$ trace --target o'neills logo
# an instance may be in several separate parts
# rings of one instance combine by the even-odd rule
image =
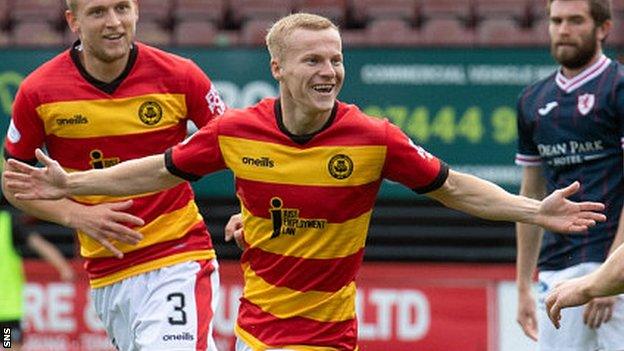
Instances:
[[[192,341],[195,339],[193,335],[192,334],[188,332],[183,332],[185,333],[177,334],[167,334],[162,336],[163,341]]]
[[[55,120],[56,124],[60,126],[73,125],[87,124],[89,123],[88,119],[84,116],[80,114],[77,114],[70,118],[59,118]]]
[[[242,159],[242,163],[246,165],[250,165],[254,166],[259,167],[273,168],[275,165],[274,161],[267,157],[256,158],[248,157],[243,157]]]

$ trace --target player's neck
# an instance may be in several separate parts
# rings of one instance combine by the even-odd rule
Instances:
[[[112,62],[105,62],[91,55],[87,55],[83,52],[80,52],[80,58],[81,62],[86,71],[94,78],[105,83],[110,83],[120,76],[126,67],[129,58],[129,54]]]
[[[592,59],[588,61],[588,63],[581,67],[577,68],[571,68],[563,66],[562,67],[562,73],[565,77],[569,79],[573,78],[582,72],[589,67],[596,63],[600,58],[603,54],[602,50],[598,49],[596,52],[592,58]]]
[[[287,130],[294,135],[307,135],[312,134],[320,130],[324,126],[331,115],[331,110],[322,112],[311,113],[300,108],[294,102],[284,101],[288,99],[282,99],[281,103],[282,121]]]

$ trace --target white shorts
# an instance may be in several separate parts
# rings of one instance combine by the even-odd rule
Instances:
[[[111,285],[94,289],[91,293],[96,312],[103,323],[113,344],[121,351],[154,351],[161,350],[174,351],[217,350],[212,335],[212,322],[218,298],[219,281],[217,260],[213,259],[208,261],[197,261],[185,262],[131,277]]]
[[[582,306],[563,309],[560,329],[555,329],[547,315],[544,301],[549,292],[559,282],[591,273],[599,267],[600,263],[584,263],[558,271],[544,271],[539,273],[538,309],[537,313],[538,323],[538,351],[592,351],[596,350],[609,351],[624,350],[624,295],[619,295],[610,320],[602,325],[597,329],[591,329],[583,323],[583,314],[586,306]]]

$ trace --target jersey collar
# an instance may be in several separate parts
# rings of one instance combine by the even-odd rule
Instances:
[[[290,132],[286,127],[283,121],[283,116],[281,110],[281,99],[279,98],[275,101],[274,108],[274,112],[277,122],[279,129],[293,141],[298,144],[302,145],[308,142],[316,135],[325,130],[331,126],[336,117],[337,112],[338,108],[338,101],[336,100],[332,109],[330,116],[323,126],[319,130],[315,132],[310,134],[300,135],[296,135]]]
[[[603,54],[595,63],[590,66],[574,77],[570,78],[567,78],[563,75],[561,67],[557,72],[555,79],[558,87],[567,93],[569,93],[575,90],[596,77],[602,73],[609,65],[611,63],[611,59],[608,58]]]
[[[112,95],[119,86],[129,74],[137,59],[138,53],[138,49],[137,45],[133,44],[130,50],[129,58],[125,68],[121,74],[116,79],[109,83],[103,82],[90,75],[82,64],[79,57],[80,53],[83,49],[80,40],[75,42],[70,50],[70,55],[73,62],[84,79],[88,81],[92,85],[98,89],[110,95]]]

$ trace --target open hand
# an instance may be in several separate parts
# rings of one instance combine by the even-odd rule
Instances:
[[[48,157],[38,148],[35,153],[36,158],[45,166],[41,168],[32,166],[14,159],[10,159],[7,161],[11,168],[4,172],[4,177],[6,186],[15,192],[15,198],[22,200],[51,200],[60,199],[68,195],[67,184],[68,174],[63,169],[58,162]]]
[[[565,188],[556,190],[542,201],[538,213],[536,224],[558,233],[575,233],[584,231],[593,226],[598,222],[605,222],[606,216],[600,212],[604,210],[604,204],[596,202],[574,202],[567,199],[580,189],[580,182],[575,182]]]

